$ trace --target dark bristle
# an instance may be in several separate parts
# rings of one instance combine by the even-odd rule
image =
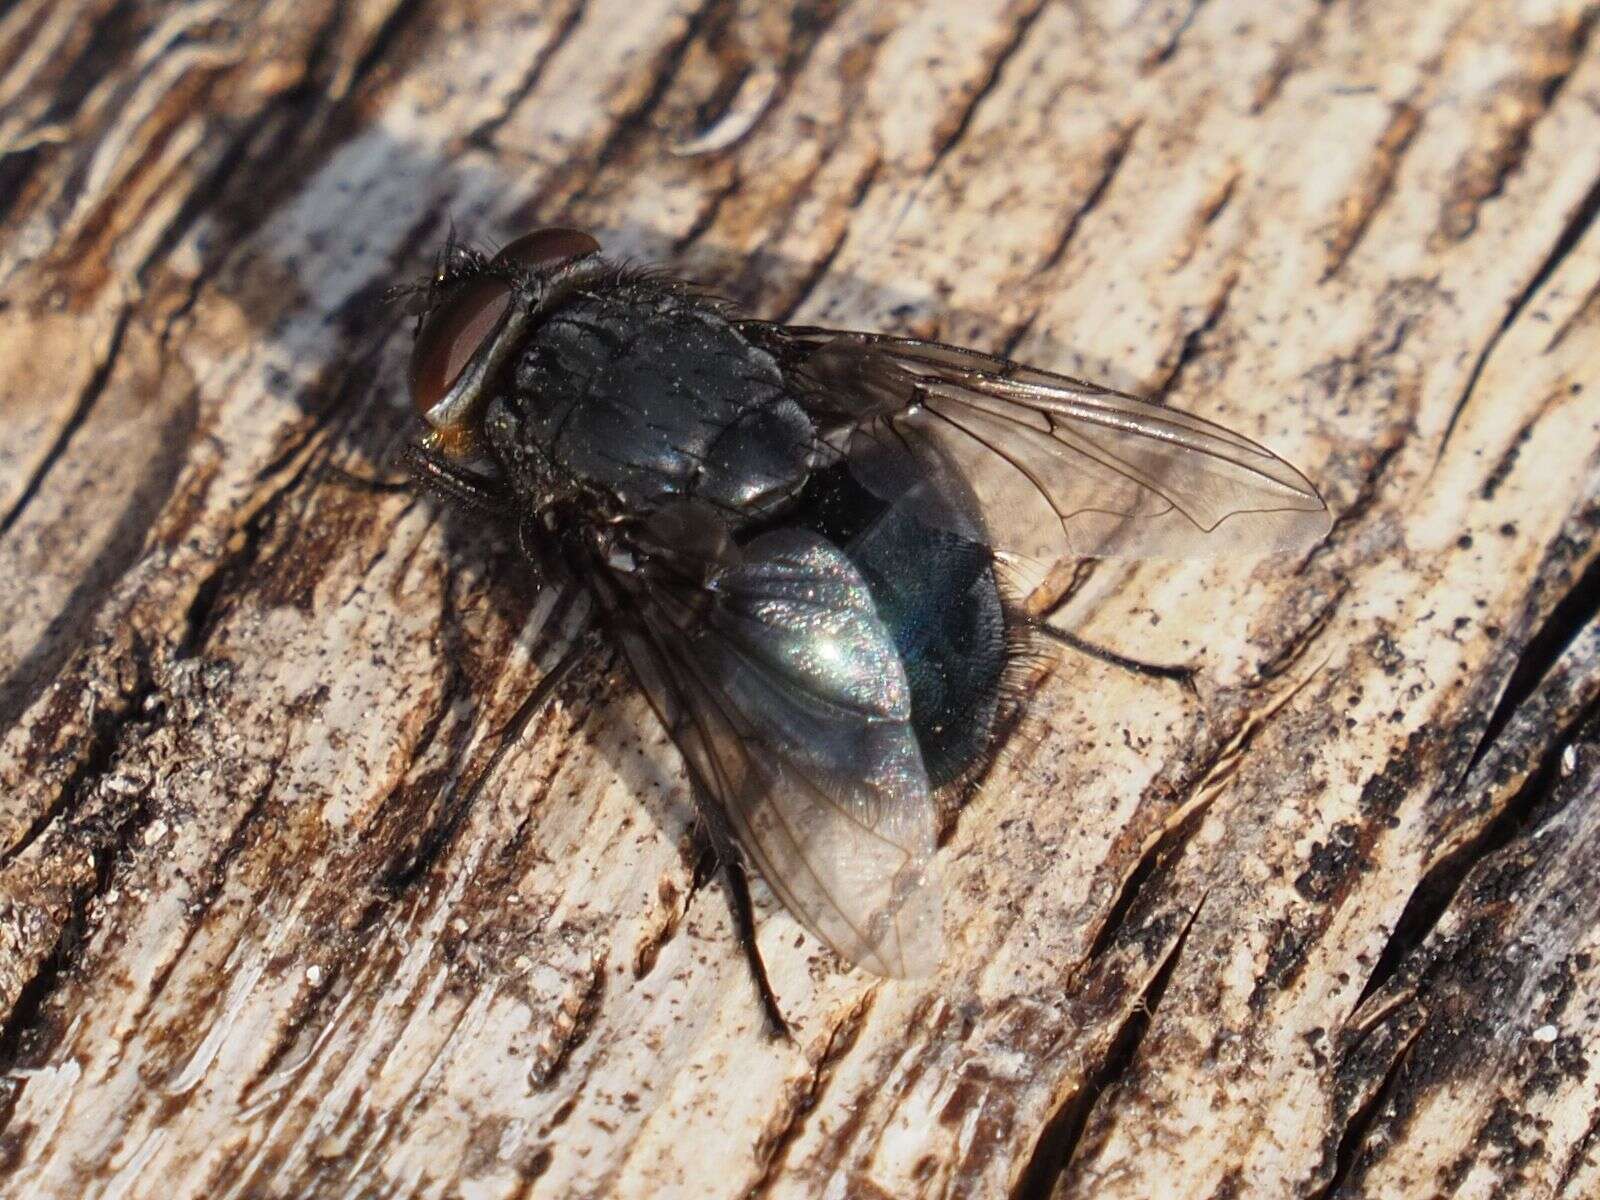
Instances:
[[[656,298],[665,296],[684,299],[725,316],[731,315],[737,307],[734,302],[704,285],[679,277],[661,266],[639,263],[626,259],[607,259],[607,270],[581,290],[591,293],[619,292],[630,298]]]
[[[1038,685],[1039,678],[1056,660],[1039,635],[1037,624],[1024,612],[1019,596],[998,569],[993,574],[1002,605],[1004,646],[993,720],[982,747],[959,776],[939,789],[937,800],[941,811],[963,807],[981,787],[1008,749]]]

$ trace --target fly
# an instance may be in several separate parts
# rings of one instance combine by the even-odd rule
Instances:
[[[1189,557],[1304,550],[1329,530],[1329,512],[1311,482],[1271,451],[1214,423],[1084,381],[938,342],[753,320],[684,281],[610,263],[590,234],[546,227],[489,256],[451,244],[422,288],[408,387],[424,424],[403,458],[424,489],[504,523],[544,577],[587,589],[636,681],[683,756],[702,823],[729,881],[741,933],[769,1021],[785,1028],[755,946],[744,864],[752,862],[794,917],[849,963],[884,977],[928,976],[942,960],[941,897],[934,870],[937,800],[971,782],[995,750],[1008,675],[1030,626],[1011,599],[1001,562],[1082,556]]]

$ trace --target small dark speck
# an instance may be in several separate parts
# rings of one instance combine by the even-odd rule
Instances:
[[[1506,522],[1500,526],[1499,531],[1503,536],[1512,537],[1516,535],[1517,531],[1517,526],[1512,522]]]
[[[1470,549],[1473,544],[1473,540],[1470,534],[1463,534],[1457,541],[1458,547],[1463,550]]]

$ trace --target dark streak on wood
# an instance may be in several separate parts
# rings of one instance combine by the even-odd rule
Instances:
[[[1071,213],[1057,238],[1034,271],[1036,277],[1046,276],[1062,261],[1083,222],[1102,202],[1127,156],[1139,127],[1138,121],[1121,130],[1114,132],[1102,160],[1100,171],[1088,190],[1083,201]],[[1040,314],[1037,309],[1007,334],[998,352],[1003,357],[1010,357],[1032,329]]]
[[[16,501],[0,520],[0,537],[4,537],[14,526],[65,451],[73,436],[81,429],[114,370],[130,316],[128,310],[122,310],[112,323],[108,347],[103,358],[79,395],[70,415],[34,472],[24,485]],[[8,724],[15,720],[17,713],[4,711],[4,702],[0,699],[0,723]],[[0,686],[0,697],[12,696],[11,686]]]
[[[1351,1184],[1396,1145],[1426,1096],[1452,1081],[1491,1071],[1501,1086],[1509,1085],[1500,1051],[1484,1045],[1478,1031],[1498,1020],[1513,1030],[1560,1019],[1562,989],[1540,988],[1545,1004],[1529,1008],[1528,986],[1540,981],[1541,963],[1560,965],[1572,951],[1572,937],[1589,925],[1578,896],[1561,891],[1560,883],[1590,876],[1600,860],[1600,828],[1584,798],[1592,799],[1600,755],[1600,709],[1591,709],[1579,728],[1553,750],[1557,759],[1568,746],[1580,746],[1577,772],[1542,771],[1530,785],[1523,821],[1514,834],[1487,848],[1462,881],[1461,901],[1449,931],[1435,930],[1409,955],[1402,969],[1409,1010],[1423,1014],[1420,1030],[1404,1051],[1409,1069],[1389,1071],[1394,1080],[1382,1104],[1373,1106],[1372,1131],[1353,1139],[1346,1156]],[[1501,1098],[1491,1106],[1484,1095],[1487,1112],[1481,1138],[1469,1140],[1478,1159],[1506,1152],[1499,1162],[1517,1172],[1544,1152],[1544,1142],[1522,1142],[1517,1132],[1523,1119]],[[1539,838],[1536,833],[1545,823],[1564,818],[1573,829],[1569,838]],[[1524,929],[1536,922],[1542,936],[1538,944],[1528,942]],[[1510,903],[1523,893],[1537,898],[1521,909]],[[1531,1066],[1518,1061],[1511,1074],[1526,1077]]]
[[[1097,1107],[1113,1102],[1116,1089],[1135,1064],[1140,1045],[1149,1029],[1206,899],[1201,895],[1179,929],[1165,955],[1142,990],[1132,1000],[1120,1025],[1109,1039],[1095,1069],[1084,1075],[1084,1082],[1049,1117],[1010,1194],[1012,1200],[1048,1200],[1058,1182],[1069,1174],[1080,1153],[1091,1117]]]
[[[989,63],[987,72],[978,83],[971,96],[955,113],[949,132],[940,139],[926,172],[930,177],[938,173],[952,149],[963,140],[975,115],[998,86],[1007,66],[1021,49],[1046,6],[1043,0],[1037,0],[1025,8]]]
[[[1527,283],[1510,302],[1503,320],[1479,351],[1460,396],[1449,415],[1434,461],[1442,459],[1462,413],[1470,402],[1487,361],[1506,333],[1521,315],[1530,301],[1544,286],[1600,215],[1600,178],[1597,178],[1586,195],[1571,213],[1547,256],[1532,274]]]
[[[791,1090],[792,1100],[782,1124],[763,1133],[757,1144],[754,1157],[761,1168],[761,1174],[746,1193],[746,1200],[754,1200],[767,1195],[779,1178],[790,1148],[805,1128],[807,1119],[814,1110],[831,1082],[836,1066],[849,1052],[856,1042],[871,1010],[874,992],[869,991],[831,1028],[808,1076]]]
[[[1527,61],[1527,73],[1511,78],[1498,89],[1482,119],[1489,129],[1488,138],[1479,141],[1457,167],[1452,185],[1442,201],[1436,239],[1458,241],[1474,232],[1481,208],[1502,193],[1509,178],[1519,169],[1527,152],[1535,124],[1551,110],[1576,67],[1583,60],[1600,11],[1600,6],[1589,6],[1569,27],[1561,22],[1533,32],[1522,52]]]
[[[1324,36],[1326,16],[1331,0],[1319,0],[1305,23],[1292,39],[1281,46],[1267,72],[1257,85],[1249,111],[1252,116],[1260,116],[1277,99],[1290,76],[1304,64]]]
[[[586,9],[585,0],[570,0],[567,10],[558,18],[557,25],[550,39],[530,65],[500,111],[482,122],[463,139],[468,144],[487,149],[492,148],[496,134],[537,87],[553,57],[563,48],[570,36],[583,19]]]
[[[1394,181],[1403,159],[1422,125],[1423,112],[1408,101],[1396,105],[1390,121],[1379,138],[1371,160],[1357,189],[1341,203],[1339,221],[1329,239],[1327,261],[1322,277],[1324,282],[1337,274],[1361,242],[1377,212],[1393,190]]]
[[[1147,56],[1141,64],[1141,69],[1147,73],[1168,62],[1176,55],[1185,35],[1193,24],[1207,0],[1190,0],[1189,6],[1165,43]]]

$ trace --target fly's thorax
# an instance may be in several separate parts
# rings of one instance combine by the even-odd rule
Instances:
[[[815,440],[809,417],[785,388],[783,375],[771,356],[750,344],[711,303],[656,284],[638,281],[576,294],[540,324],[520,353],[502,399],[492,407],[487,433],[516,487],[547,491],[556,484],[612,497],[618,513],[643,516],[678,500],[701,499],[725,513],[731,526],[740,527],[781,507],[801,489],[810,471]]]

